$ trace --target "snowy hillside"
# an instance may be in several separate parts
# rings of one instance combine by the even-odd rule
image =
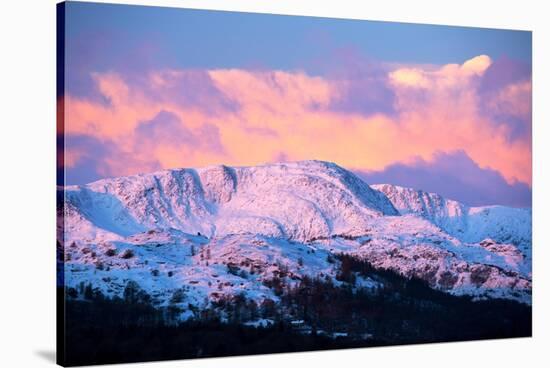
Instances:
[[[500,243],[511,243],[519,247],[526,257],[531,258],[531,209],[496,206],[469,207],[459,202],[447,199],[438,194],[387,184],[380,184],[370,186],[386,195],[400,214],[415,214],[427,219],[443,229],[448,233],[465,242],[480,242],[488,238]]]
[[[305,275],[331,278],[336,284],[336,263],[332,255],[344,253],[363,258],[377,267],[394,270],[406,276],[415,276],[426,280],[432,287],[455,294],[510,298],[530,303],[531,285],[530,238],[531,211],[499,207],[471,208],[435,195],[392,186],[370,186],[348,171],[334,164],[318,160],[251,167],[216,166],[198,169],[169,170],[148,174],[101,180],[88,185],[65,187],[65,204],[60,213],[59,239],[64,246],[66,285],[76,287],[82,283],[91,283],[108,295],[120,295],[127,280],[134,280],[162,305],[173,302],[178,290],[185,290],[186,302],[199,306],[226,295],[241,293],[256,299],[278,299],[269,280],[284,279],[291,285]],[[355,287],[369,288],[378,286],[377,281],[358,277]]]

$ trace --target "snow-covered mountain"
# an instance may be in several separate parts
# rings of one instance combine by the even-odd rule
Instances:
[[[334,164],[316,161],[269,165],[256,167],[236,168],[218,166],[201,169],[168,170],[150,174],[101,180],[84,186],[66,187],[66,199],[68,207],[76,209],[80,216],[74,226],[69,220],[68,235],[80,237],[89,231],[88,236],[101,232],[106,236],[113,234],[125,236],[150,229],[175,229],[194,234],[199,232],[211,238],[232,234],[249,233],[300,241],[340,234],[345,235],[360,235],[367,226],[370,218],[398,214],[386,196],[374,190],[354,175]]]
[[[86,185],[65,187],[58,232],[65,254],[65,284],[76,288],[81,282],[93,284],[109,295],[120,294],[128,280],[135,280],[162,304],[166,304],[177,290],[184,288],[188,298],[197,306],[227,294],[243,293],[257,299],[278,299],[266,281],[278,276],[293,283],[305,275],[335,278],[336,266],[332,253],[347,253],[366,259],[374,265],[426,280],[433,287],[456,294],[510,298],[529,303],[531,291],[531,211],[501,207],[470,208],[437,195],[386,185],[370,186],[350,172],[332,163],[316,161],[305,161],[249,167],[216,166],[198,169],[169,170],[148,174],[102,180]],[[374,287],[376,280],[358,278],[356,287]]]

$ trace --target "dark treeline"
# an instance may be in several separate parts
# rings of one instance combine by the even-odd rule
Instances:
[[[328,277],[303,277],[298,283],[290,284],[285,277],[277,277],[266,282],[280,298],[280,304],[267,300],[260,304],[241,295],[220,298],[208,308],[200,310],[191,304],[185,307],[194,313],[194,318],[185,322],[177,321],[185,298],[183,289],[174,294],[170,307],[156,308],[153,299],[133,282],[129,282],[121,297],[107,298],[90,285],[81,285],[80,290],[70,289],[65,291],[65,348],[64,365],[79,365],[254,354],[435,342],[531,336],[531,307],[516,302],[504,300],[473,301],[467,297],[458,297],[434,290],[421,280],[406,278],[392,271],[377,269],[367,262],[348,255],[339,255],[330,261],[338,265],[337,285]],[[273,321],[273,326],[258,328],[247,326],[242,323],[264,317]],[[367,288],[358,287],[359,280],[368,277],[383,286]]]
[[[338,255],[339,266],[336,279],[344,283],[337,287],[329,278],[312,278],[304,277],[296,287],[283,287],[282,300],[283,307],[297,318],[302,319],[313,328],[333,332],[346,332],[350,338],[359,338],[367,333],[390,344],[403,344],[484,339],[531,336],[531,307],[514,301],[499,299],[472,302],[471,297],[459,297],[433,289],[423,280],[416,278],[406,278],[391,270],[377,269],[367,262],[349,255]],[[377,281],[383,286],[366,289],[355,286],[360,276]]]
[[[210,357],[320,350],[383,345],[380,341],[373,340],[366,342],[354,341],[344,338],[333,339],[327,336],[303,334],[293,330],[284,320],[275,316],[275,309],[263,307],[256,309],[258,313],[262,312],[279,319],[271,327],[249,327],[237,321],[251,314],[248,308],[253,304],[237,296],[235,300],[223,299],[216,304],[216,308],[200,311],[200,317],[184,322],[176,322],[176,316],[181,310],[177,308],[155,308],[148,298],[107,298],[92,289],[90,285],[85,285],[87,296],[83,299],[65,298],[65,307],[64,350],[58,352],[58,363],[65,366],[70,366]],[[220,310],[229,316],[230,320],[221,323]]]

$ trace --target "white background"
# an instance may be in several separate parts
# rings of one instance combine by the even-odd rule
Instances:
[[[55,52],[55,0],[21,1],[13,0],[0,3],[0,219],[0,367],[40,367],[53,365],[55,353]],[[545,160],[550,157],[549,146],[550,63],[549,50],[550,40],[548,14],[544,1],[517,0],[513,1],[470,1],[386,0],[382,1],[320,0],[256,0],[148,1],[130,1],[130,3],[288,14],[399,21],[533,30],[534,70],[534,201],[534,337],[523,339],[347,350],[339,351],[151,363],[142,366],[158,367],[287,367],[299,364],[318,367],[369,366],[391,367],[401,365],[409,367],[515,367],[548,366],[549,326],[548,247],[549,235],[548,210],[550,185]]]

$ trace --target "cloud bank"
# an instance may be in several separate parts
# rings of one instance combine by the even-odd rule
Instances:
[[[335,162],[347,168],[369,174],[371,178],[391,178],[401,171],[413,177],[415,170],[430,174],[414,185],[427,190],[438,171],[448,176],[452,170],[442,169],[441,161],[465,177],[460,180],[469,184],[472,179],[483,197],[470,198],[467,190],[452,196],[478,204],[512,202],[516,205],[530,205],[531,165],[531,72],[507,59],[493,61],[483,54],[459,64],[435,65],[370,65],[351,73],[338,73],[321,77],[295,71],[228,69],[206,70],[158,70],[130,76],[112,72],[91,74],[95,92],[91,96],[66,94],[65,99],[65,164],[68,183],[79,183],[99,177],[125,175],[165,168],[205,166],[222,163],[230,165],[253,165],[282,160],[320,159]],[[492,179],[476,182],[480,173],[491,174]],[[448,183],[449,188],[458,183]]]
[[[531,207],[531,190],[527,184],[519,182],[512,184],[507,183],[500,173],[494,170],[481,168],[461,150],[453,153],[436,153],[430,162],[419,158],[408,164],[396,163],[381,171],[356,171],[357,175],[372,184],[378,184],[389,183],[441,194],[450,199],[458,200],[470,206],[479,206],[489,204],[497,204],[518,207]]]

